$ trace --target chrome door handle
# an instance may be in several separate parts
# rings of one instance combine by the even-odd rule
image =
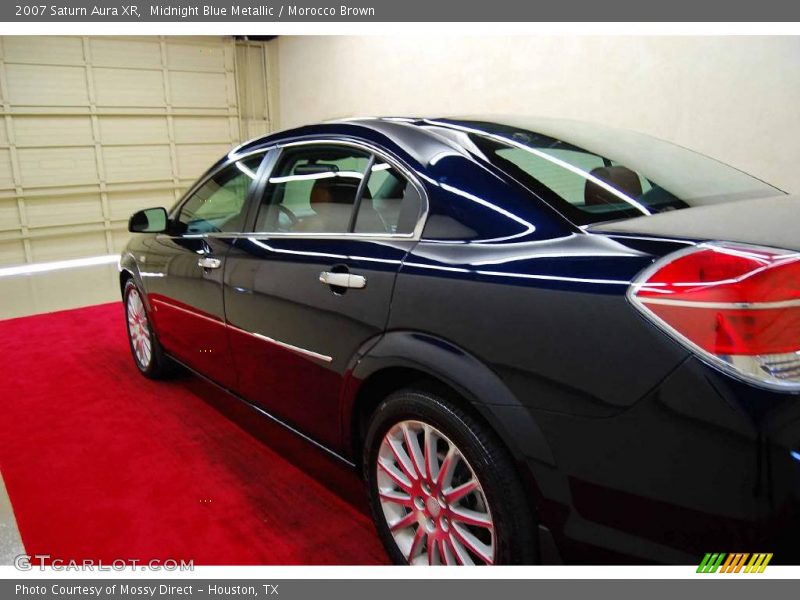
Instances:
[[[223,262],[219,259],[207,256],[199,258],[197,264],[201,267],[207,269],[216,269],[221,267],[222,263]]]
[[[337,287],[356,289],[363,289],[366,285],[366,279],[364,276],[347,273],[331,272],[322,272],[319,277],[319,281],[326,285]]]

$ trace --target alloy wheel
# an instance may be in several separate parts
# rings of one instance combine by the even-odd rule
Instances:
[[[134,288],[129,292],[127,300],[127,310],[128,330],[131,342],[137,362],[142,369],[147,369],[150,364],[152,356],[152,347],[149,324],[144,305],[138,290]]]
[[[445,435],[432,425],[414,420],[406,420],[396,424],[388,430],[381,442],[377,462],[377,483],[380,502],[386,522],[397,546],[410,564],[451,565],[493,564],[495,560],[495,529],[486,496],[474,471],[459,448]]]

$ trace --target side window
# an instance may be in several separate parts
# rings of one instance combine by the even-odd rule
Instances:
[[[318,145],[286,150],[270,177],[259,209],[255,230],[261,232],[326,233],[348,233],[356,197],[370,159],[370,154],[350,147]]]
[[[421,200],[418,191],[410,182],[387,163],[377,160],[371,169],[365,190],[360,203],[354,231],[358,233],[378,233],[401,234],[412,233],[418,220]]]
[[[545,154],[555,160],[549,160],[543,156],[514,146],[496,150],[496,155],[514,165],[541,183],[570,204],[588,212],[605,212],[619,209],[620,197],[590,179],[599,180],[609,185],[623,195],[636,200],[652,188],[651,183],[641,175],[624,166],[591,153],[574,150],[553,148],[539,149],[540,154]]]
[[[532,175],[543,184],[569,203],[582,206],[585,202],[585,192],[586,178],[542,157],[522,149],[512,147],[497,150],[497,155],[513,163],[528,173]],[[555,158],[578,168],[586,173],[605,166],[603,158],[589,153],[555,149],[548,149],[546,153]]]
[[[219,172],[203,184],[181,207],[177,220],[177,233],[203,233],[236,231],[241,225],[240,221],[249,189],[254,180],[263,156],[259,154],[237,162]]]

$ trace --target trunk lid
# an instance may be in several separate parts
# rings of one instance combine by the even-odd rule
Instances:
[[[800,195],[782,195],[771,197],[745,200],[702,206],[698,206],[624,220],[594,224],[586,229],[592,233],[615,233],[665,238],[676,238],[703,241],[730,241],[800,251]]]

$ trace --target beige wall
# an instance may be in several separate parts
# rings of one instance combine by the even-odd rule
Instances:
[[[266,44],[236,44],[230,37],[8,37],[0,37],[0,102],[4,116],[0,128],[0,266],[117,252],[127,240],[125,225],[130,212],[146,205],[170,204],[199,173],[231,145],[273,129],[336,117],[369,114],[415,114],[524,113],[599,121],[647,132],[715,156],[792,192],[800,192],[800,37],[398,37],[284,36]]]
[[[800,37],[296,37],[286,36],[269,43],[279,47],[281,128],[341,116],[383,114],[440,116],[449,114],[508,113],[566,117],[601,122],[634,129],[673,141],[723,160],[791,192],[800,193]]]
[[[28,37],[0,36],[0,105],[4,114],[0,127],[0,266],[117,253],[127,241],[127,219],[133,211],[149,206],[169,206],[208,167],[237,143],[272,130],[268,57],[264,43],[235,43],[232,37],[105,37],[51,36]]]

